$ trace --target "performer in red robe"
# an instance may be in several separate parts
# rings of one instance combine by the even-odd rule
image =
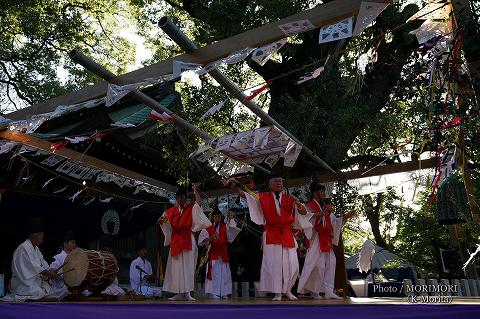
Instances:
[[[165,236],[165,246],[170,245],[170,253],[167,263],[163,287],[163,290],[175,293],[175,295],[168,300],[179,300],[196,301],[190,294],[194,289],[196,263],[198,250],[193,233],[208,227],[212,224],[203,213],[202,204],[202,200],[198,192],[195,184],[192,185],[196,200],[194,204],[187,204],[187,190],[184,188],[179,188],[176,194],[176,205],[166,210],[163,215],[159,218],[158,222]]]
[[[307,212],[306,208],[296,197],[288,195],[284,192],[283,179],[280,175],[271,175],[268,182],[269,192],[262,192],[255,196],[241,190],[237,186],[235,188],[239,195],[247,200],[251,220],[258,225],[264,225],[264,230],[262,242],[263,254],[259,289],[262,291],[271,292],[275,294],[273,301],[280,301],[283,293],[291,300],[298,299],[290,292],[298,276],[299,270],[299,263],[296,249],[297,245],[292,231],[292,227],[296,229],[303,229],[310,234],[312,226],[305,216]]]
[[[331,206],[325,198],[325,186],[313,181],[309,188],[311,193],[311,200],[306,205],[310,213],[313,230],[310,246],[307,251],[304,266],[300,278],[297,291],[302,294],[309,292],[314,299],[320,299],[320,292],[325,293],[325,298],[330,299],[342,299],[334,293],[334,285],[336,262],[336,258],[333,249],[333,245],[338,245],[339,238],[342,225],[350,218],[354,215],[353,210],[341,217],[336,217],[331,211]]]
[[[213,212],[213,224],[209,227],[201,231],[198,240],[200,246],[206,245],[208,250],[207,273],[205,283],[205,293],[210,295],[213,299],[226,298],[232,294],[232,284],[231,273],[229,263],[228,244],[234,240],[240,231],[234,220],[229,218],[226,223],[222,223],[223,215],[216,207]]]

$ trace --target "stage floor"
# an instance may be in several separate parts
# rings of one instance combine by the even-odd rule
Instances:
[[[134,318],[151,319],[158,319],[162,317],[175,319],[194,318],[225,319],[258,319],[273,318],[277,319],[290,318],[312,319],[345,318],[353,319],[418,318],[480,318],[480,298],[454,298],[453,303],[437,304],[411,304],[404,298],[352,298],[345,300],[313,300],[303,298],[297,301],[290,301],[274,302],[266,298],[218,300],[201,299],[196,302],[171,302],[163,299],[142,301],[102,302],[52,302],[0,303],[0,319],[27,319],[31,318],[46,319],[57,319],[61,318],[74,319],[99,318],[114,319],[130,319]]]

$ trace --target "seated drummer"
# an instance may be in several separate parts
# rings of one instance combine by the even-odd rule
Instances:
[[[148,252],[147,251],[146,246],[143,241],[137,241],[136,247],[138,258],[132,261],[130,268],[130,279],[131,287],[134,292],[139,295],[143,295],[147,297],[157,297],[161,296],[161,289],[154,287],[152,287],[148,284],[149,280],[153,279],[152,274],[153,273],[151,264],[146,258]]]
[[[12,277],[10,285],[11,290],[11,294],[1,299],[4,301],[14,301],[37,300],[42,299],[55,298],[53,291],[47,279],[54,279],[57,275],[55,271],[50,269],[48,264],[44,259],[39,247],[42,243],[44,239],[44,232],[42,222],[40,218],[32,218],[29,224],[28,237],[23,243],[18,246],[13,255],[12,266]]]
[[[68,231],[64,233],[63,244],[63,248],[60,253],[54,256],[54,260],[50,266],[50,268],[58,273],[56,278],[51,281],[51,284],[54,292],[58,299],[61,300],[67,296],[69,292],[64,282],[62,272],[63,274],[65,260],[67,256],[72,250],[76,248],[76,242],[75,237],[72,231]]]

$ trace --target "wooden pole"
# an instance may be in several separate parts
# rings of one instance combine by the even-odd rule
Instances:
[[[363,0],[335,0],[288,17],[262,26],[200,48],[193,53],[180,55],[131,72],[117,77],[120,83],[131,84],[140,82],[147,78],[170,74],[172,73],[172,65],[174,60],[201,64],[205,65],[225,57],[232,53],[244,48],[248,47],[252,48],[259,47],[264,45],[286,37],[278,26],[290,22],[308,19],[314,26],[319,27],[329,24],[344,18],[356,15],[359,11],[360,5]],[[30,115],[45,113],[53,111],[59,105],[70,105],[105,96],[108,83],[104,82],[99,83],[40,103],[8,114],[5,116],[13,120],[24,120]],[[378,1],[383,2],[382,0],[369,0],[374,2]]]

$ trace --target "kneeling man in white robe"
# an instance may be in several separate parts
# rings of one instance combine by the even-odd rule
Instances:
[[[30,223],[29,234],[28,239],[18,246],[13,255],[12,266],[12,277],[10,285],[11,293],[1,299],[4,301],[16,301],[35,300],[51,298],[55,298],[52,288],[47,280],[53,279],[57,276],[56,272],[50,269],[48,263],[44,260],[43,256],[38,247],[42,244],[44,237],[43,229],[41,220],[37,218],[33,218]]]
[[[146,258],[148,252],[143,243],[139,242],[137,245],[137,250],[138,258],[132,261],[129,274],[130,279],[131,289],[138,295],[143,295],[147,297],[157,297],[161,296],[161,289],[156,287],[151,287],[148,283],[149,279],[151,278],[153,273],[151,264]]]
[[[222,223],[222,214],[216,207],[213,212],[213,224],[209,227],[201,231],[198,240],[200,246],[207,246],[208,260],[206,270],[205,293],[210,295],[213,299],[226,298],[232,294],[232,278],[229,264],[228,243],[232,243],[240,231],[240,228],[236,227],[235,221],[231,218],[227,219],[227,223]]]

